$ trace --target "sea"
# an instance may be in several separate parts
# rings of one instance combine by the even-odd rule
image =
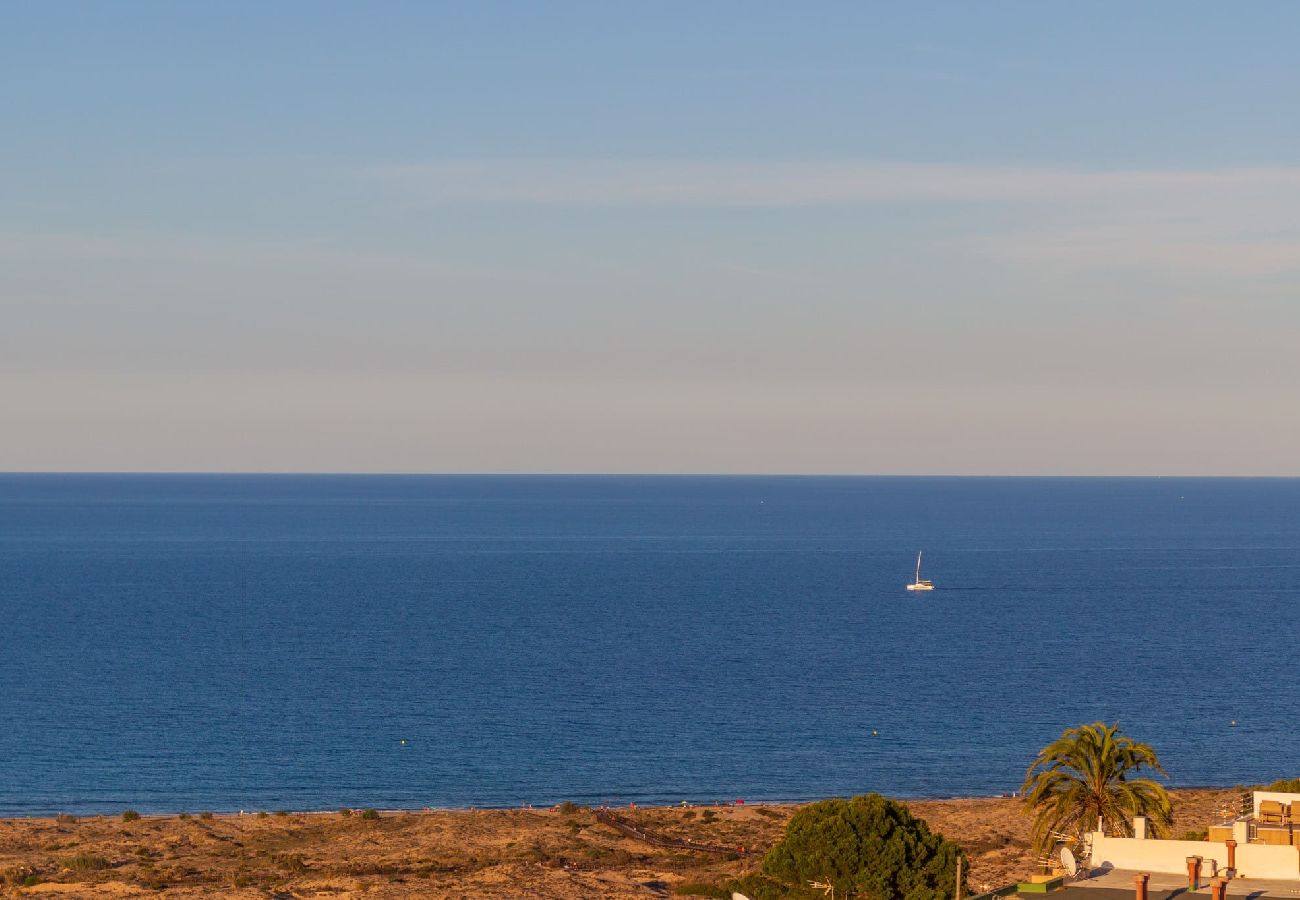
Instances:
[[[1233,786],[1300,774],[1300,479],[1074,478],[320,476],[0,474],[0,814],[385,808],[541,806],[556,803],[791,801],[874,791],[905,798],[1015,793],[1036,751],[1070,726],[1102,720],[1155,747],[1173,785]],[[908,593],[919,550],[934,592]]]

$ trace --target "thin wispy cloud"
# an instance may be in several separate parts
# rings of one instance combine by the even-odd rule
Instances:
[[[0,258],[16,259],[22,263],[157,265],[203,267],[228,271],[259,268],[282,272],[307,271],[354,274],[359,277],[398,274],[415,277],[533,284],[556,280],[551,276],[452,262],[428,256],[361,249],[324,238],[264,239],[195,233],[123,232],[108,233],[0,230]]]
[[[1160,278],[1202,275],[1229,278],[1267,278],[1300,272],[1300,241],[1294,237],[1294,210],[1300,202],[1300,167],[1262,167],[1110,170],[999,165],[943,165],[865,161],[813,162],[755,162],[564,160],[462,160],[376,167],[364,171],[365,177],[402,205],[435,209],[463,206],[592,209],[824,209],[910,204],[937,209],[975,208],[992,214],[967,226],[970,233],[945,235],[950,250],[1017,269],[1043,268],[1066,274],[1089,270],[1142,270]]]
[[[865,204],[905,200],[1034,202],[1095,200],[1142,196],[1217,197],[1236,194],[1271,196],[1278,191],[1300,193],[1300,167],[1181,170],[1095,170],[1002,166],[913,164],[864,161],[820,162],[741,162],[569,160],[461,160],[379,166],[363,170],[363,175],[412,205],[502,204],[506,205],[601,206],[788,207]]]
[[[988,257],[1015,266],[1047,264],[1070,270],[1086,270],[1103,266],[1112,270],[1141,270],[1240,278],[1264,278],[1300,272],[1300,239],[1250,238],[1174,223],[1129,223],[1085,228],[1018,232],[971,239],[968,244]]]

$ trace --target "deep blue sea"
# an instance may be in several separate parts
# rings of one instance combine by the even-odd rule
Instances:
[[[1015,790],[1036,750],[1069,725],[1105,718],[1156,747],[1176,785],[1232,785],[1300,774],[1300,480],[1190,479],[0,475],[0,813],[403,807],[738,799],[801,799],[876,790],[899,796],[983,795]],[[920,549],[934,593],[905,592]]]

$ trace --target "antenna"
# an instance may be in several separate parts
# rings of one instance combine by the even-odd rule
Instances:
[[[1073,878],[1078,874],[1079,866],[1074,854],[1069,847],[1062,847],[1060,854],[1060,860],[1067,873]]]

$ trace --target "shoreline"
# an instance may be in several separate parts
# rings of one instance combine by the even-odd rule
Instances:
[[[782,838],[789,820],[804,802],[747,801],[744,805],[618,805],[619,815],[649,832],[678,840],[745,851],[725,855],[666,849],[632,838],[599,821],[591,806],[387,810],[372,816],[328,810],[294,812],[154,813],[126,820],[119,814],[0,817],[0,887],[90,896],[152,895],[162,888],[172,897],[265,897],[268,893],[381,897],[641,897],[670,895],[680,885],[721,885],[760,868],[765,852]],[[1019,798],[986,796],[899,800],[937,832],[959,844],[968,855],[972,889],[989,889],[1029,876],[1037,862],[1029,847],[1029,822]],[[1177,831],[1206,828],[1224,802],[1235,798],[1234,788],[1173,788]]]
[[[691,809],[745,807],[796,807],[829,799],[869,793],[880,793],[892,800],[906,804],[999,800],[1015,801],[1020,799],[1020,791],[991,794],[902,795],[864,789],[856,792],[803,798],[734,798],[730,800],[709,800],[642,801],[635,798],[612,797],[596,802],[570,798],[549,803],[527,803],[514,805],[424,806],[397,806],[387,807],[340,804],[336,807],[294,808],[272,805],[264,807],[160,809],[128,803],[110,808],[85,809],[48,807],[39,812],[14,812],[0,809],[0,820],[21,819],[46,819],[68,814],[82,818],[111,818],[126,810],[137,811],[142,818],[165,818],[210,813],[215,816],[255,816],[260,812],[275,814],[282,812],[297,816],[335,814],[345,807],[355,812],[373,808],[383,814],[453,813],[487,811],[545,811],[569,802],[585,808],[626,808],[631,804],[637,809]],[[1262,787],[1261,783],[1253,785],[1163,785],[1169,792],[1244,791]]]

